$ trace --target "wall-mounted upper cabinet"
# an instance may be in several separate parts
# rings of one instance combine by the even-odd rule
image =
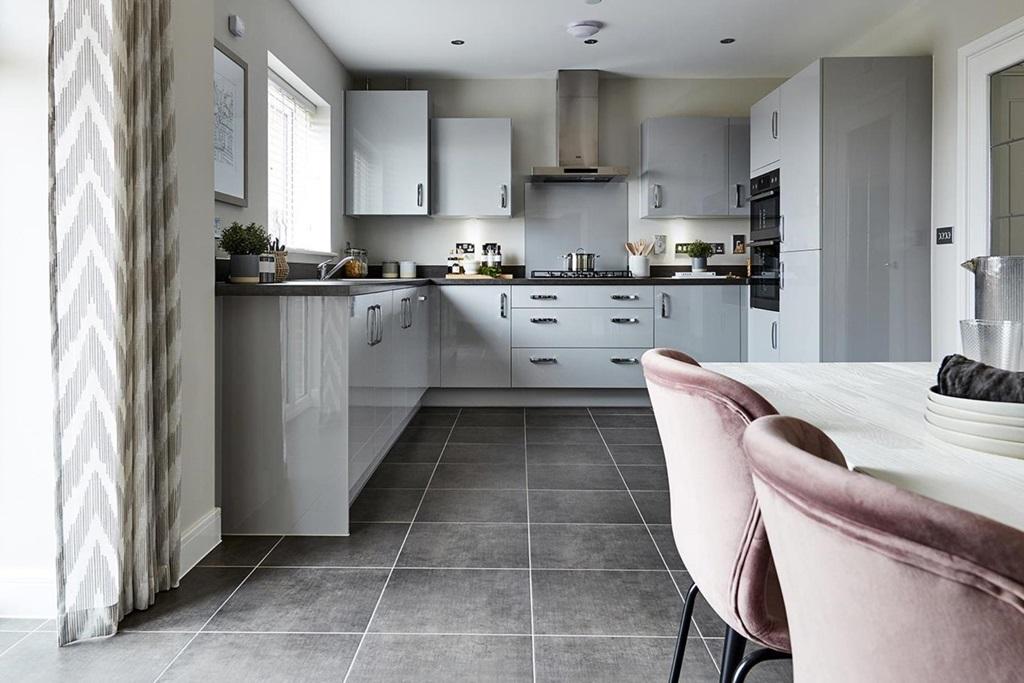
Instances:
[[[347,91],[346,96],[346,213],[353,216],[372,215],[427,215],[429,200],[429,104],[427,91]]]
[[[431,122],[431,163],[433,198],[431,213],[438,216],[511,217],[511,148],[512,124],[510,118],[433,118]]]
[[[750,175],[754,176],[767,167],[778,163],[781,158],[780,133],[782,100],[781,87],[767,95],[752,106],[750,120]]]
[[[645,120],[642,125],[640,202],[642,218],[699,217],[716,217],[746,214],[749,138],[744,134],[748,123],[747,118],[703,117],[665,117]]]

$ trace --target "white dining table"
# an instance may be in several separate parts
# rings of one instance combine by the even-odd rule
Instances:
[[[937,362],[913,363],[708,363],[705,367],[745,383],[770,401],[781,414],[798,417],[819,427],[839,446],[852,468],[916,493],[971,511],[1024,531],[1024,460],[977,451],[943,442],[926,431],[924,416],[928,389],[936,383]]]

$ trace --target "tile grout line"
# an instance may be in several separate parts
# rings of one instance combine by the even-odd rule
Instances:
[[[342,683],[347,683],[362,647],[387,588],[398,564],[400,558],[426,495],[438,467],[443,457],[445,450],[462,414],[462,410],[460,407],[449,431],[448,437],[444,442],[413,515],[408,528],[379,594],[349,665]]]
[[[214,619],[227,603],[241,588],[283,540],[285,536],[281,535],[274,544],[260,560],[246,575],[242,580],[220,604],[213,613],[182,647],[166,665],[156,677],[153,681],[159,681],[167,672],[174,663],[181,655],[192,643],[209,623]]]
[[[533,567],[532,562],[532,543],[529,493],[528,438],[528,429],[527,412],[524,407],[523,414],[524,471],[524,485],[526,500],[526,524],[528,545],[527,550],[530,614],[531,654],[531,663],[532,681],[536,683],[537,672],[536,659],[536,642],[533,585],[532,578]]]
[[[40,631],[40,630],[49,620],[45,619],[33,629],[24,633],[21,638],[18,639],[5,648],[0,653],[0,657],[10,652],[17,646],[27,639],[30,636]]]
[[[616,461],[592,412],[588,407],[588,412],[600,437],[622,480],[624,486],[646,529],[653,544],[659,555],[672,583],[681,599],[685,602],[685,598],[657,542],[654,537],[649,525],[634,497],[633,492],[629,487]],[[708,646],[698,623],[694,619],[691,623],[695,627],[700,638],[718,671],[718,665]]]

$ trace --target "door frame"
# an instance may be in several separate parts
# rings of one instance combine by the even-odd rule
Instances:
[[[990,254],[991,244],[991,194],[990,163],[991,145],[990,118],[990,75],[1024,61],[1024,16],[961,47],[958,52],[958,83],[956,187],[957,223],[963,233],[962,239],[957,240],[958,264],[974,256]],[[973,277],[966,269],[957,268],[957,320],[974,317],[974,296]]]

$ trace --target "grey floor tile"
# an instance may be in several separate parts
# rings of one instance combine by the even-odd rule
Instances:
[[[698,626],[701,636],[708,638],[724,638],[727,626],[701,595],[694,604],[693,622]],[[672,575],[683,595],[689,590],[693,583],[687,571],[673,571]]]
[[[529,492],[530,519],[531,523],[588,523],[633,524],[642,522],[630,495],[624,491],[547,491],[540,490]]]
[[[365,628],[388,574],[388,570],[259,568],[219,611],[206,630],[215,631],[246,631],[359,632]]]
[[[225,535],[217,546],[200,561],[199,566],[230,566],[253,567],[264,558],[281,536],[253,536]]]
[[[526,470],[525,463],[487,464],[451,464],[443,463],[438,466],[430,487],[432,489],[517,489],[525,487]]]
[[[467,463],[472,464],[523,463],[525,458],[525,446],[521,444],[475,444],[449,443],[444,450],[441,462],[447,464]]]
[[[513,406],[477,406],[475,407],[465,407],[461,409],[461,415],[468,415],[491,414],[502,413],[517,413],[523,415],[525,408]]]
[[[26,632],[0,631],[0,655],[13,646],[28,635]]]
[[[669,493],[657,491],[634,491],[632,495],[646,523],[651,524],[671,524],[671,517]]]
[[[413,525],[399,559],[398,566],[409,567],[525,568],[529,566],[527,528],[525,524],[417,523]]]
[[[519,636],[442,636],[371,634],[366,637],[348,680],[375,683],[383,681],[453,681],[472,683],[480,681],[532,681],[532,647],[530,638]]]
[[[450,443],[497,444],[524,444],[524,428],[520,426],[463,426],[457,424],[451,436]]]
[[[563,444],[531,444],[527,450],[527,461],[530,466],[545,464],[590,464],[609,465],[614,464],[603,444]]]
[[[528,476],[528,485],[530,489],[614,490],[620,490],[625,488],[618,470],[614,465],[534,465],[529,467]]]
[[[10,618],[0,617],[0,632],[28,632],[33,631],[45,622],[45,619],[22,618]]]
[[[582,428],[589,429],[594,427],[594,421],[588,413],[576,414],[552,413],[528,413],[526,417],[526,423],[528,427],[556,428]]]
[[[145,610],[138,610],[128,614],[119,626],[120,630],[164,631],[169,630],[198,631],[252,570],[246,567],[196,567],[183,577],[178,588],[158,593],[154,604]]]
[[[519,523],[527,521],[526,490],[442,490],[428,489],[417,517],[417,521],[440,522],[508,522]]]
[[[636,464],[665,465],[664,451],[661,445],[625,445],[609,443],[608,447],[614,460],[620,465]]]
[[[604,428],[600,430],[607,444],[651,445],[657,445],[661,444],[659,433],[657,429],[649,428]]]
[[[539,444],[603,444],[600,434],[596,428],[566,428],[528,427],[526,439],[528,445]]]
[[[425,488],[434,469],[434,464],[395,464],[381,463],[366,484],[366,488]]]
[[[315,634],[235,634],[201,633],[188,646],[160,680],[179,681],[279,681],[283,683],[300,679],[309,681],[330,680],[340,681],[344,678],[360,641],[361,635]]]
[[[399,437],[398,442],[435,443],[444,443],[448,438],[452,430],[446,427],[408,426]]]
[[[589,414],[588,408],[584,406],[539,406],[537,407],[527,407],[525,410],[527,415],[538,415],[547,414],[552,415],[556,414],[569,415],[585,415]]]
[[[58,647],[55,633],[37,633],[31,634],[0,657],[0,680],[26,683],[64,681],[87,682],[152,682],[188,641],[193,635],[186,633],[128,633],[122,632],[112,637],[79,643],[69,647]]]
[[[530,538],[533,568],[604,569],[664,569],[664,564],[645,525],[590,525],[566,524],[562,525],[532,525]]]
[[[611,428],[656,428],[656,422],[653,414],[612,414],[596,413],[593,417],[598,427],[602,429]]]
[[[395,444],[384,459],[383,463],[436,463],[440,457],[443,446],[442,442],[429,443],[407,442]]]
[[[532,574],[533,584],[535,629],[537,633],[552,634],[655,636],[673,636],[676,632],[683,605],[668,571],[538,571]]]
[[[653,414],[653,409],[649,406],[627,406],[625,407],[593,407],[589,410],[595,415],[638,415]]]
[[[657,545],[670,570],[685,570],[686,568],[678,552],[673,534],[671,525],[667,524],[650,524],[649,527]]]
[[[443,427],[450,428],[456,423],[457,411],[449,412],[426,412],[420,411],[410,419],[409,426]]]
[[[463,413],[460,417],[458,423],[458,427],[495,427],[518,428],[521,433],[524,423],[524,413],[520,410],[511,412],[500,412],[492,411]]]
[[[408,523],[352,523],[350,527],[350,536],[286,536],[265,561],[262,566],[324,566],[347,567],[392,567],[409,528]]]
[[[372,632],[522,634],[530,632],[530,595],[529,572],[525,570],[458,570],[436,569],[395,569],[370,626]]]
[[[620,469],[628,487],[632,490],[650,490],[665,491],[669,490],[666,467],[661,465],[621,465]]]
[[[668,677],[674,654],[675,638],[645,638],[555,637],[545,636],[536,638],[537,682],[592,683],[619,683],[625,681],[661,681]],[[700,638],[690,638],[686,649],[680,680],[686,682],[711,683],[719,681],[719,673]]]
[[[350,521],[355,522],[411,522],[423,494],[421,490],[397,489],[364,489],[359,495],[350,508]]]

